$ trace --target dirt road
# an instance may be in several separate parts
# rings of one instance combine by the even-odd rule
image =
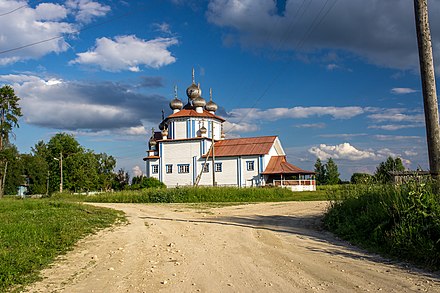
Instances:
[[[27,292],[246,292],[365,292],[369,291],[396,292],[440,292],[440,276],[420,272],[364,252],[338,240],[329,233],[319,229],[320,219],[326,208],[326,202],[290,202],[286,203],[269,203],[216,207],[201,205],[168,204],[164,205],[118,204],[98,204],[102,206],[123,210],[127,214],[130,224],[102,231],[83,240],[69,253],[56,262],[53,267],[43,272],[44,280],[29,287]]]

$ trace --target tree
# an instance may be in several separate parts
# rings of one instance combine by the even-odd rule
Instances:
[[[350,182],[353,184],[366,184],[370,183],[373,179],[373,176],[369,174],[365,173],[353,173],[351,177]]]
[[[129,183],[129,179],[130,179],[128,174],[123,168],[119,169],[117,173],[114,174],[114,179],[112,185],[113,189],[116,190],[124,190],[125,188]]]
[[[377,168],[376,169],[376,173],[375,171],[374,177],[377,182],[385,184],[386,183],[391,182],[392,178],[391,172],[400,172],[405,170],[405,168],[400,158],[398,157],[394,159],[390,156],[389,156],[385,162],[381,162]]]
[[[21,157],[23,168],[23,174],[28,179],[29,183],[28,190],[28,194],[46,194],[47,190],[48,169],[48,165],[44,157],[38,155],[26,154],[22,154]]]
[[[110,156],[105,153],[101,153],[95,155],[98,165],[98,183],[101,189],[108,191],[112,188],[113,171],[116,165],[116,159],[112,156]]]
[[[97,190],[98,184],[98,162],[95,155],[91,150],[86,152],[79,152],[72,154],[66,158],[64,162],[69,167],[65,169],[65,184],[66,188],[72,191],[77,192],[88,192],[92,190]]]
[[[336,164],[333,160],[332,158],[329,158],[325,166],[326,176],[326,184],[331,185],[338,184],[340,180],[339,177],[340,174],[339,174],[337,165]]]
[[[316,176],[316,180],[318,184],[325,184],[326,182],[326,170],[324,167],[324,166],[319,158],[317,158],[315,165],[314,164]]]
[[[4,152],[4,146],[9,142],[9,138],[11,134],[13,135],[12,129],[15,127],[19,127],[18,120],[22,115],[21,110],[18,103],[20,99],[16,96],[13,87],[6,85],[0,88],[0,152]],[[0,163],[0,198],[2,197],[5,191],[5,187],[4,185],[6,178],[8,167],[8,158],[7,154],[3,154]]]

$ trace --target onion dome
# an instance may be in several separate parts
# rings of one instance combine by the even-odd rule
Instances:
[[[198,97],[193,100],[193,106],[197,108],[198,107],[204,107],[206,104],[205,98],[204,100],[201,96]]]
[[[164,130],[166,127],[166,125],[164,121],[162,121],[159,125],[159,129],[162,130]]]
[[[183,102],[179,99],[178,98],[174,98],[173,101],[172,99],[169,105],[172,110],[181,110],[183,106]]]
[[[206,104],[205,109],[210,112],[216,112],[218,108],[217,104],[212,101],[212,89],[210,89],[210,99]]]
[[[196,98],[201,96],[201,93],[200,86],[197,86],[195,83],[194,71],[194,67],[192,70],[192,84],[187,88],[186,92],[189,99],[193,100]]]
[[[153,138],[155,137],[151,137],[149,141],[149,145],[151,150],[152,149],[154,145],[155,147],[157,143],[156,140]]]
[[[202,136],[207,133],[207,129],[203,126],[202,126],[199,131],[200,131],[200,133]]]
[[[175,86],[175,94],[174,98],[169,104],[170,108],[174,111],[175,110],[181,110],[183,106],[183,102],[179,99],[177,97],[177,86]]]
[[[168,135],[168,129],[166,128],[165,127],[162,131],[162,135],[163,137],[167,137]]]

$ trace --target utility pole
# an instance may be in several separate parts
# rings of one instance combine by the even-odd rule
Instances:
[[[64,192],[63,191],[63,159],[62,152],[60,152],[60,156],[59,158],[55,158],[53,159],[59,161],[60,169],[60,193]]]
[[[437,180],[440,178],[439,174],[440,168],[440,139],[439,120],[437,96],[436,92],[435,75],[430,31],[428,19],[428,7],[427,0],[414,0],[415,18],[417,34],[419,57],[422,85],[424,106],[426,129],[428,149],[429,163],[430,171],[432,178]]]
[[[211,128],[212,150],[212,170],[213,170],[212,174],[213,186],[216,186],[215,173],[215,150],[214,146],[215,142],[214,137],[214,121],[211,121],[212,126]]]

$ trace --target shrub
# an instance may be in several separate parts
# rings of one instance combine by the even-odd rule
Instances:
[[[419,264],[431,268],[440,269],[440,204],[439,197],[433,191],[430,185],[412,182],[402,186],[384,185],[359,186],[342,195],[342,200],[333,201],[331,207],[325,216],[324,221],[326,227],[341,237],[352,242],[387,255]]]

